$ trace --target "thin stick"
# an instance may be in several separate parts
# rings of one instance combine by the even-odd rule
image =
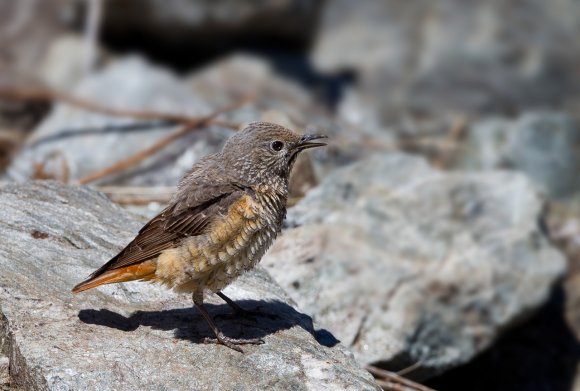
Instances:
[[[371,365],[369,365],[365,368],[379,380],[379,383],[383,383],[384,387],[388,385],[390,388],[384,388],[385,390],[389,390],[396,391],[404,389],[402,388],[395,388],[398,386],[403,386],[407,387],[411,390],[416,391],[435,391],[435,390],[405,378],[394,373]]]
[[[117,203],[123,205],[146,205],[155,202],[164,204],[169,202],[176,189],[175,187],[165,186],[144,187],[134,186],[96,186],[96,190],[103,192],[112,200]]]
[[[415,363],[403,369],[396,372],[397,375],[402,376],[403,376],[414,371],[422,366],[422,360],[421,362],[420,360]]]
[[[92,71],[96,63],[97,43],[101,26],[103,6],[102,0],[87,0],[88,6],[87,13],[85,19],[84,33],[85,45],[84,67],[85,75]]]
[[[129,117],[145,120],[164,120],[177,123],[188,124],[202,120],[207,123],[207,118],[201,117],[195,117],[151,111],[143,111],[120,109],[109,107],[84,99],[59,92],[50,90],[38,89],[12,88],[9,87],[5,88],[0,88],[0,98],[4,98],[16,100],[50,102],[55,101],[59,101],[66,104],[84,109],[112,116]]]
[[[467,127],[467,121],[466,117],[462,116],[457,118],[456,118],[449,130],[446,138],[446,142],[450,145],[458,145],[458,141],[462,138],[465,131]],[[457,148],[452,148],[448,149],[444,149],[438,159],[433,163],[435,167],[442,168],[440,169],[447,168],[450,163],[456,149]]]
[[[148,197],[142,198],[144,197],[126,197],[120,196],[122,197],[113,196],[109,195],[109,198],[114,202],[121,205],[137,205],[135,206],[144,205],[148,205],[151,203],[167,204],[171,200],[171,196],[166,196]]]
[[[169,195],[173,194],[176,190],[176,186],[96,186],[95,189],[109,195],[132,195],[137,196],[141,195],[145,196],[158,195]]]
[[[144,132],[154,130],[158,130],[165,127],[174,127],[176,123],[162,119],[161,121],[153,121],[125,124],[115,124],[105,125],[98,127],[88,127],[73,129],[64,129],[47,136],[36,139],[28,142],[26,147],[33,148],[39,145],[68,138],[111,133],[119,133]],[[221,120],[213,119],[207,122],[209,124],[224,128],[228,128],[235,131],[239,130],[241,124]]]
[[[114,164],[78,180],[77,183],[83,185],[94,181],[100,179],[113,173],[121,171],[138,163],[162,149],[176,140],[184,136],[193,130],[205,124],[212,119],[220,114],[234,109],[246,103],[249,98],[246,98],[236,103],[218,110],[207,116],[190,122],[178,130],[170,134],[153,145],[148,148]]]

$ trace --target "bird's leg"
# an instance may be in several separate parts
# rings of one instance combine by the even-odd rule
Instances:
[[[215,293],[221,298],[237,313],[243,313],[246,311],[245,310],[223,293],[219,291]]]
[[[260,315],[260,312],[258,311],[247,310],[243,308],[236,303],[222,292],[220,291],[216,292],[216,294],[228,304],[233,310],[236,315],[241,316],[248,317],[252,317]]]
[[[237,345],[252,344],[262,344],[265,342],[263,340],[258,338],[252,339],[236,339],[225,336],[218,328],[211,316],[207,311],[203,305],[203,297],[199,298],[195,293],[193,296],[194,305],[202,315],[214,333],[216,337],[215,339],[210,338],[206,338],[203,342],[208,342],[221,344],[239,352],[243,353],[243,350]]]

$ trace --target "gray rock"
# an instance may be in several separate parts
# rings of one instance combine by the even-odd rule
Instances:
[[[515,134],[511,128],[513,124],[511,120],[500,118],[492,118],[494,117],[475,122],[468,127],[467,134],[465,141],[461,146],[453,163],[454,168],[471,171],[476,171],[513,168],[512,153],[512,149],[514,144]]]
[[[29,77],[38,76],[42,71],[40,64],[52,40],[71,29],[73,25],[83,19],[83,15],[79,11],[76,3],[66,0],[41,1],[31,0],[29,1],[16,2],[4,1],[0,2],[0,25],[4,27],[0,31],[0,39],[3,43],[2,54],[0,61],[2,72],[13,71],[17,74]]]
[[[46,49],[46,53],[43,59],[39,62],[38,73],[42,81],[56,91],[69,91],[75,88],[76,86],[90,70],[86,60],[88,48],[88,44],[86,38],[76,34],[64,34],[55,38]],[[95,47],[94,62],[93,66],[101,68],[108,58],[108,54],[101,47]]]
[[[128,118],[108,116],[94,113],[64,105],[57,105],[52,113],[36,130],[8,170],[8,178],[20,181],[30,178],[34,172],[34,163],[45,163],[45,170],[58,178],[63,178],[63,164],[68,166],[70,179],[78,179],[121,160],[150,146],[176,128],[172,126],[158,127],[151,129],[135,129],[128,131],[102,132],[103,127],[114,125],[129,125],[143,122]],[[98,73],[85,79],[74,90],[73,94],[112,107],[134,110],[149,110],[161,112],[199,116],[208,114],[213,110],[205,102],[190,91],[171,72],[148,65],[143,59],[129,57],[113,63]],[[137,167],[101,181],[107,183],[174,185],[191,165],[203,155],[217,151],[232,131],[212,127],[194,132],[174,143],[145,161]],[[70,137],[60,137],[64,131],[90,132]]]
[[[9,361],[8,357],[0,355],[0,389],[2,389],[2,387],[6,387],[10,385],[9,366]]]
[[[125,245],[143,223],[108,201],[106,197],[87,188],[72,188],[53,182],[3,185],[0,195],[1,208],[0,233],[3,239],[0,248],[0,338],[3,350],[10,359],[10,372],[14,382],[25,389],[44,390],[93,390],[112,389],[135,390],[167,390],[216,389],[230,390],[271,389],[285,390],[292,389],[378,389],[370,375],[358,367],[351,354],[326,331],[314,329],[311,319],[297,311],[282,289],[261,268],[246,275],[227,289],[227,293],[245,307],[263,312],[253,320],[234,319],[217,321],[225,334],[241,337],[264,337],[265,345],[245,347],[246,353],[240,354],[224,347],[199,342],[211,333],[201,317],[191,306],[189,297],[178,296],[157,286],[137,282],[107,286],[74,297],[70,292],[71,287]],[[208,307],[213,314],[227,314],[229,309],[218,301],[210,301]]]
[[[562,113],[539,112],[535,113],[526,113],[516,120],[490,119],[477,122],[469,131],[466,144],[458,158],[454,167],[471,170],[486,170],[498,168],[510,168],[520,170],[528,176],[551,197],[558,198],[569,197],[580,191],[580,127],[577,121]]]
[[[423,159],[401,154],[387,154],[356,163],[331,173],[297,205],[289,210],[288,227],[263,260],[265,267],[307,313],[330,330],[345,344],[353,349],[357,358],[364,363],[376,363],[394,371],[418,362],[421,366],[411,374],[419,378],[431,376],[468,361],[498,338],[504,330],[528,315],[545,301],[553,284],[565,270],[565,258],[548,243],[538,224],[544,203],[525,176],[517,173],[501,172],[471,174],[445,173],[430,168]]]
[[[515,134],[513,149],[513,158],[514,166],[525,173],[548,192],[551,197],[564,197],[569,196],[580,190],[580,124],[564,114],[554,113],[530,113],[520,118],[512,130]]]
[[[576,70],[580,48],[577,38],[580,28],[580,6],[576,0],[564,0],[554,4],[536,0],[526,0],[516,4],[499,1],[468,2],[460,0],[448,0],[421,2],[403,2],[395,0],[370,0],[363,2],[354,2],[347,0],[329,0],[323,9],[320,30],[311,55],[316,68],[323,72],[356,71],[359,76],[360,89],[377,105],[376,110],[388,121],[393,114],[400,115],[409,111],[439,116],[443,113],[480,113],[495,112],[508,113],[522,108],[559,107],[571,101],[578,102],[576,94],[580,81]]]

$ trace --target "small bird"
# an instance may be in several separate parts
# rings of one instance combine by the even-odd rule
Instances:
[[[191,293],[194,305],[208,323],[217,338],[212,341],[242,352],[238,345],[264,343],[258,339],[236,339],[225,336],[219,329],[203,305],[204,294],[214,292],[237,312],[245,311],[221,291],[241,274],[255,267],[279,233],[285,216],[290,173],[299,153],[307,149],[327,145],[314,141],[327,137],[323,135],[301,135],[277,124],[255,121],[231,137],[220,152],[201,158],[180,181],[177,190],[168,206],[141,229],[136,237],[118,254],[73,288],[72,292],[77,293],[105,284],[138,280],[162,283],[177,292]]]

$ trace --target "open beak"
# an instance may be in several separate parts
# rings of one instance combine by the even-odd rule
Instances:
[[[322,139],[328,137],[326,135],[312,134],[310,135],[303,135],[300,139],[295,145],[294,148],[296,151],[300,151],[311,148],[319,147],[327,145],[326,143],[316,142],[312,141]]]

